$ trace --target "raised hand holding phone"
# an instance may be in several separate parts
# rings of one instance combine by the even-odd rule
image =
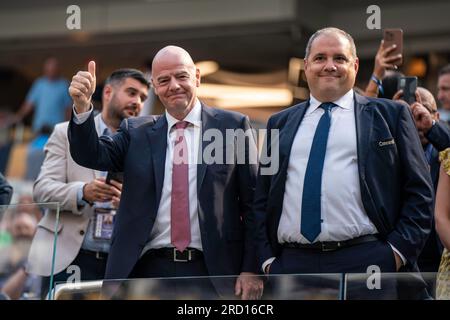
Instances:
[[[403,49],[403,29],[383,29],[383,47],[386,49],[391,49],[388,56],[393,58],[390,62],[394,66],[395,70],[398,66],[401,66],[403,61],[402,57]]]

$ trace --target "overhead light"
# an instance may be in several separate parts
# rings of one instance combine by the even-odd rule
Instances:
[[[69,36],[76,42],[82,43],[86,42],[91,38],[91,34],[87,33],[89,32],[82,31],[78,31],[76,32],[71,32]]]
[[[214,73],[219,69],[219,65],[217,62],[213,61],[200,61],[195,64],[198,69],[199,67],[201,75],[204,76]]]
[[[284,88],[247,87],[203,83],[199,90],[199,97],[213,101],[217,107],[226,108],[263,107],[284,107],[291,104],[293,96],[291,90]]]
[[[412,76],[423,77],[426,75],[427,69],[427,65],[424,59],[419,57],[415,57],[410,59],[407,66],[406,71],[407,74]]]

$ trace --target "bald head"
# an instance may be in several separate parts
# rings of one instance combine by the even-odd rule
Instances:
[[[420,97],[422,104],[423,105],[433,114],[437,112],[437,105],[435,100],[434,97],[430,91],[425,88],[421,87],[418,87],[416,91],[417,95]]]
[[[178,120],[182,120],[193,108],[197,100],[197,89],[200,85],[200,71],[195,65],[191,57],[187,51],[182,48],[175,46],[166,46],[156,54],[152,63],[152,76],[151,80],[156,94],[165,107],[167,112]]]
[[[152,65],[152,70],[158,67],[161,62],[169,60],[170,61],[177,61],[187,66],[191,66],[191,67],[195,68],[195,65],[189,53],[181,47],[171,45],[165,47],[158,51],[153,60]]]

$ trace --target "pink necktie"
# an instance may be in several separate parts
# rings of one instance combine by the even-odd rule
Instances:
[[[188,122],[182,121],[175,124],[176,130],[176,137],[173,156],[172,182],[171,203],[171,242],[179,251],[183,251],[187,248],[191,241],[190,226],[189,201],[188,160],[188,150],[186,141],[184,135],[184,129],[188,126]]]

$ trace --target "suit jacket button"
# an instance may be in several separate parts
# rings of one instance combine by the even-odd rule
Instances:
[[[84,230],[80,230],[79,233],[80,235],[84,235],[85,234]]]

